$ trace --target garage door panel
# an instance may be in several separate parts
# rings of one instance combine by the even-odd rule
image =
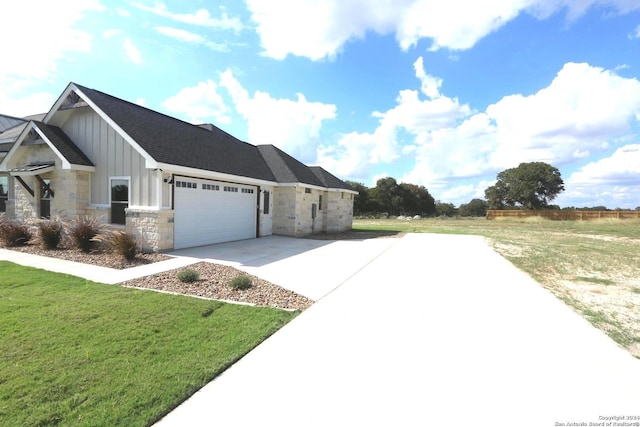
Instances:
[[[174,193],[175,203],[174,236],[174,248],[182,248],[252,238],[256,238],[256,203],[257,187],[185,178],[181,179],[176,178],[176,184]]]

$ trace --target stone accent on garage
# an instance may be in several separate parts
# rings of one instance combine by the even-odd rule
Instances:
[[[125,231],[136,238],[140,248],[145,252],[159,252],[173,249],[174,245],[174,210],[149,210],[128,208],[126,211],[126,224]]]
[[[346,192],[327,191],[294,186],[274,188],[274,204],[273,233],[288,236],[301,236],[325,232],[333,233],[351,230],[353,215],[353,195]],[[314,203],[316,207],[316,215],[315,220],[312,214]],[[320,209],[320,197],[322,197],[322,209]]]
[[[342,192],[327,192],[326,215],[326,221],[323,231],[330,233],[349,231],[352,229],[353,211],[353,194],[340,191]]]

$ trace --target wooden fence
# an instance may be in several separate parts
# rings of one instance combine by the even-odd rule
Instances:
[[[604,218],[627,219],[640,219],[640,211],[591,211],[569,210],[488,210],[486,218],[490,220],[498,218],[516,218],[541,217],[553,220],[591,220]]]

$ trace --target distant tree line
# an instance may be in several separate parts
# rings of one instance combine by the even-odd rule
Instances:
[[[469,203],[460,205],[457,209],[452,203],[445,203],[435,200],[424,186],[407,183],[398,183],[393,177],[387,177],[378,180],[375,187],[369,188],[358,182],[346,181],[358,194],[354,201],[354,216],[378,216],[382,215],[397,216],[412,216],[419,215],[424,217],[441,216],[451,217],[456,216],[485,216],[488,205],[486,201],[479,199],[473,199]]]
[[[412,216],[419,215],[425,217],[485,217],[488,209],[561,209],[558,205],[548,203],[564,190],[564,183],[558,169],[544,162],[521,163],[518,167],[504,170],[498,174],[496,183],[485,190],[485,199],[476,198],[456,208],[454,204],[435,200],[424,186],[407,183],[399,183],[392,177],[383,178],[378,180],[375,187],[369,188],[358,182],[346,181],[358,194],[354,202],[354,216]],[[592,211],[604,211],[611,210],[603,206],[582,208],[568,207],[562,209]]]

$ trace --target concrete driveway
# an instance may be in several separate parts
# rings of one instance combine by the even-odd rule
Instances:
[[[640,363],[544,289],[490,249],[481,238],[466,236],[411,234],[394,241],[337,287],[159,422],[158,426],[259,425],[301,426],[348,426],[371,425],[419,426],[557,426],[571,423],[606,423],[606,417],[640,416]],[[311,270],[300,271],[306,276],[320,276],[332,269],[319,259]],[[342,260],[345,264],[361,255],[351,251]],[[322,244],[312,252],[333,247]]]
[[[232,266],[313,299],[318,300],[339,286],[378,256],[398,240],[393,238],[364,240],[333,241],[306,239],[277,236],[269,236],[263,238],[232,242],[173,251],[169,255],[194,258],[206,261]]]

